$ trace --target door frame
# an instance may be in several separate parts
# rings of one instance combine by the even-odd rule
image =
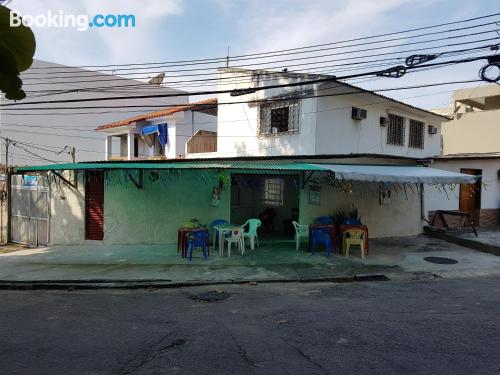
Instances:
[[[85,176],[85,240],[89,240],[102,241],[104,238],[104,202],[105,184],[105,180],[104,171],[86,171]],[[102,180],[102,208],[101,206],[102,214],[102,234],[101,232],[99,238],[90,238],[89,231],[89,219],[90,221],[89,212],[89,200],[90,196],[89,191],[89,186],[90,178],[92,178],[92,175],[100,175]]]
[[[475,225],[479,227],[479,213],[481,208],[482,194],[482,181],[479,177],[476,182],[472,184],[460,184],[459,197],[459,211],[463,211],[462,200],[465,193],[464,188],[468,185],[474,185],[476,188],[474,206],[473,212],[471,213],[472,219]],[[482,169],[470,168],[461,168],[460,173],[477,176],[482,176]]]

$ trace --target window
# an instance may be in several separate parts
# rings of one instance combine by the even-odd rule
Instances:
[[[299,129],[299,105],[298,101],[286,101],[284,102],[280,102],[269,104],[265,104],[260,107],[260,118],[259,135],[268,135],[297,132]]]
[[[264,184],[263,199],[265,204],[279,206],[283,206],[283,194],[284,184],[283,179],[279,178],[267,178],[264,180]]]
[[[387,144],[403,146],[405,143],[405,127],[404,118],[400,116],[389,114],[388,116],[389,120],[389,124],[387,128]]]
[[[410,120],[409,137],[409,147],[423,149],[424,147],[424,123],[420,121],[414,120]]]

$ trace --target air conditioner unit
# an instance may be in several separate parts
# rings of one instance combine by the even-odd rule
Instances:
[[[352,119],[358,120],[362,120],[367,118],[367,111],[368,110],[355,107],[352,107],[352,113],[351,115]]]
[[[386,117],[382,117],[381,115],[380,120],[380,126],[387,126],[389,123],[389,119]]]
[[[437,134],[437,127],[430,125],[428,127],[428,134],[434,135],[432,134]]]

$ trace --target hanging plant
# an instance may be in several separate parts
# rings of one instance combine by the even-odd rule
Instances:
[[[222,190],[226,184],[227,187],[228,186],[230,186],[231,182],[231,178],[223,171],[219,171],[218,174],[219,186]]]

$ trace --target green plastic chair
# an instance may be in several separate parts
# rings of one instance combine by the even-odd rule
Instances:
[[[248,219],[243,225],[245,228],[248,224],[248,230],[243,232],[243,241],[245,241],[245,238],[249,238],[250,242],[250,249],[253,250],[255,246],[255,240],[257,240],[257,244],[260,248],[257,232],[258,226],[259,228],[262,224],[260,219]]]

